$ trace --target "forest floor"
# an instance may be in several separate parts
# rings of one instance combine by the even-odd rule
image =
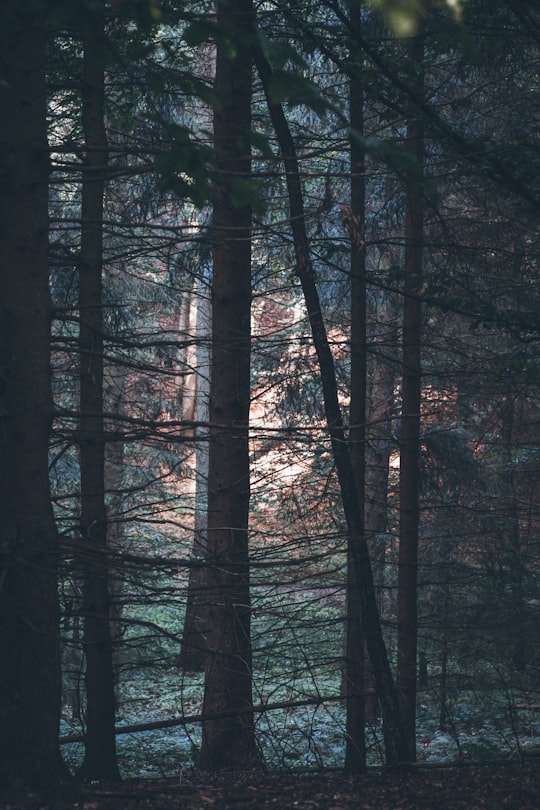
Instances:
[[[212,777],[194,773],[166,779],[129,780],[117,785],[88,786],[81,795],[46,801],[30,794],[0,805],[1,810],[268,810],[385,810],[443,809],[448,810],[485,808],[489,810],[538,810],[540,806],[540,759],[526,764],[508,763],[480,766],[424,767],[401,773],[370,772],[361,778],[335,774],[303,776],[279,773]]]

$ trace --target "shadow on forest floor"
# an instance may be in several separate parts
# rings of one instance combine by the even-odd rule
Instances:
[[[128,780],[118,785],[89,786],[79,797],[45,802],[30,794],[14,802],[0,804],[1,810],[128,810],[201,810],[205,808],[220,810],[345,810],[350,808],[372,810],[456,809],[519,810],[537,810],[540,806],[540,760],[525,763],[500,763],[480,766],[420,767],[404,773],[371,772],[362,777],[351,777],[337,774],[304,776],[278,773],[260,775],[256,773],[217,777],[196,773],[163,779]]]

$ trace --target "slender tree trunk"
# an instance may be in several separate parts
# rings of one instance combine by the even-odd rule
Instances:
[[[195,279],[192,289],[185,295],[184,310],[180,319],[179,332],[186,337],[187,343],[182,354],[182,362],[186,372],[179,379],[179,402],[182,418],[187,421],[195,422],[197,409],[197,385],[198,381],[197,368],[197,354],[196,327],[199,305],[197,293],[197,282]]]
[[[122,514],[124,478],[125,444],[120,438],[105,445],[104,474],[104,481],[106,497],[107,548],[116,555],[120,554],[124,545],[124,531],[125,521]],[[106,431],[116,432],[125,410],[125,399],[128,371],[124,365],[107,364],[104,369],[104,399],[105,411],[111,414],[104,427]],[[122,636],[122,618],[123,612],[122,589],[122,572],[116,564],[108,572],[108,579],[110,599],[109,621],[113,660],[113,664],[118,658],[118,651]],[[115,694],[118,695],[119,687],[119,668],[114,665]]]
[[[53,410],[50,367],[50,329],[51,309],[48,282],[48,184],[49,168],[46,115],[46,37],[37,13],[30,14],[17,2],[5,1],[0,16],[0,454],[0,790],[15,785],[53,789],[64,772],[58,746],[61,689],[57,579],[58,543],[51,504],[48,475],[48,442]]]
[[[451,619],[450,609],[449,565],[450,561],[447,549],[445,547],[445,558],[443,562],[444,567],[443,574],[443,594],[441,640],[440,675],[439,698],[440,702],[439,721],[439,727],[441,731],[446,731],[448,727],[448,632],[449,623]]]
[[[360,609],[364,632],[383,713],[385,747],[388,766],[395,766],[407,760],[407,753],[400,722],[397,692],[390,668],[378,613],[370,560],[358,498],[355,479],[338,398],[334,363],[322,315],[309,248],[309,243],[306,231],[302,189],[295,147],[282,107],[273,101],[270,89],[272,70],[262,51],[256,48],[256,62],[285,167],[289,199],[291,221],[296,257],[296,271],[302,287],[320,371],[326,417],[348,530],[351,535],[350,545],[357,581],[361,586],[359,593],[361,601]]]
[[[350,144],[351,166],[351,205],[348,229],[351,243],[351,385],[349,441],[351,462],[355,479],[360,517],[364,526],[365,486],[366,391],[367,354],[366,345],[367,324],[364,227],[365,221],[365,152],[354,135]],[[347,707],[345,769],[349,772],[362,772],[366,768],[364,650],[365,642],[361,611],[361,584],[358,580],[358,570],[354,563],[355,549],[351,546],[356,536],[349,532],[347,559],[347,600],[345,666],[346,703]],[[364,99],[363,84],[360,78],[361,65],[357,64],[353,70],[349,88],[349,110],[351,127],[358,135],[364,135]],[[351,25],[359,26],[361,9],[358,4],[350,4]],[[352,47],[351,59],[358,49]]]
[[[407,131],[407,144],[415,159],[415,168],[408,178],[406,196],[404,308],[403,315],[402,398],[400,445],[400,529],[398,571],[398,658],[397,679],[400,698],[400,710],[407,741],[408,757],[413,763],[416,759],[416,689],[417,667],[417,583],[419,512],[420,405],[421,401],[421,357],[423,217],[423,163],[424,143],[422,123],[412,110]],[[408,46],[415,92],[421,97],[423,89],[424,34],[415,37]]]
[[[81,538],[80,556],[83,574],[83,646],[86,663],[86,717],[85,756],[79,772],[82,777],[96,779],[119,779],[115,739],[115,695],[110,620],[109,570],[107,554],[107,526],[105,496],[105,439],[103,409],[103,325],[102,300],[103,222],[103,201],[107,160],[107,142],[104,122],[103,7],[102,3],[95,14],[92,26],[88,25],[84,33],[82,109],[85,155],[83,166],[81,252],[79,267],[80,353],[80,420]]]
[[[206,287],[198,280],[196,284],[197,312],[195,336],[196,344],[196,384],[195,393],[196,407],[194,415],[198,423],[195,434],[195,513],[192,558],[195,565],[190,569],[188,586],[186,610],[179,663],[182,668],[188,671],[204,671],[206,640],[206,567],[202,564],[207,555],[208,491],[208,428],[200,424],[209,422],[210,365],[209,344],[211,321],[210,304]]]
[[[248,182],[251,170],[249,137],[251,129],[251,56],[246,39],[252,27],[252,0],[225,0],[218,4],[218,25],[234,44],[234,49],[224,41],[218,42],[215,87],[221,106],[214,111],[214,132],[218,171],[215,188],[213,230],[212,331],[208,496],[208,584],[207,647],[203,712],[206,716],[225,712],[228,716],[204,720],[200,764],[202,768],[236,770],[254,766],[258,761],[252,713],[238,714],[252,707],[252,661],[250,631],[251,612],[249,579],[248,524],[250,481],[248,434],[250,397],[251,303],[251,210]]]
[[[516,407],[514,393],[508,392],[504,398],[501,413],[501,434],[503,467],[502,480],[502,497],[505,507],[502,519],[503,537],[507,545],[508,568],[511,586],[511,627],[514,640],[512,662],[516,671],[524,671],[527,663],[526,628],[524,624],[524,563],[521,551],[519,515],[513,458],[513,442],[515,411]]]
[[[384,580],[386,552],[388,540],[388,488],[389,462],[392,449],[391,422],[395,415],[394,395],[396,376],[396,366],[393,358],[397,357],[397,315],[385,292],[379,293],[372,314],[376,332],[368,339],[372,347],[368,359],[368,381],[365,470],[365,531],[370,550],[376,596],[380,617],[384,617],[385,601]],[[371,664],[366,660],[366,722],[374,722],[380,714]]]

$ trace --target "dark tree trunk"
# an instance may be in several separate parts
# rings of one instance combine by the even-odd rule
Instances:
[[[125,522],[122,512],[124,496],[124,484],[125,442],[119,438],[105,445],[105,461],[104,482],[107,495],[106,513],[107,525],[107,548],[114,554],[120,554],[124,544],[124,530]],[[125,399],[128,371],[125,366],[107,364],[104,369],[104,403],[106,412],[111,415],[104,425],[105,431],[116,431],[125,410]],[[114,662],[122,637],[122,616],[123,612],[122,591],[122,573],[116,565],[109,570],[108,576],[110,599],[110,630]],[[115,690],[118,694],[119,683],[118,668],[115,666]]]
[[[262,51],[256,49],[256,62],[285,167],[296,260],[296,271],[302,287],[320,371],[326,419],[336,466],[346,521],[351,538],[349,544],[357,581],[361,586],[359,592],[361,613],[364,633],[383,714],[385,747],[388,765],[395,766],[407,760],[407,753],[400,720],[397,692],[390,668],[378,612],[370,560],[352,465],[338,398],[335,368],[323,318],[311,260],[305,222],[302,188],[295,146],[281,105],[274,103],[270,90],[272,70]]]
[[[524,561],[521,549],[519,512],[513,456],[514,448],[514,426],[516,406],[515,394],[509,391],[503,399],[501,411],[501,453],[503,464],[501,479],[503,511],[501,523],[502,535],[506,545],[505,553],[507,557],[511,591],[511,632],[514,640],[512,662],[516,671],[524,671],[527,663],[527,656],[524,585],[525,571]]]
[[[236,770],[251,767],[258,762],[252,713],[252,670],[250,628],[251,615],[249,578],[248,521],[250,486],[248,431],[250,397],[251,211],[246,185],[251,169],[249,138],[251,126],[251,58],[245,35],[251,30],[251,0],[225,0],[218,4],[218,22],[221,31],[227,32],[235,44],[234,52],[225,42],[218,42],[215,90],[222,104],[214,113],[214,132],[218,169],[215,189],[213,231],[212,329],[208,498],[208,580],[207,647],[203,712],[209,718],[204,721],[200,764],[202,768]],[[227,715],[213,719],[209,716],[218,713]]]
[[[83,646],[86,664],[86,719],[85,756],[78,776],[94,779],[119,779],[115,739],[115,695],[110,620],[109,571],[107,552],[107,526],[105,496],[105,441],[103,407],[103,325],[102,302],[103,224],[103,203],[107,158],[107,141],[104,122],[103,19],[101,6],[92,23],[87,25],[84,35],[82,109],[85,155],[83,166],[82,199],[81,252],[79,265],[80,355],[80,422],[81,534],[80,558],[83,575]]]
[[[364,227],[365,217],[365,153],[357,138],[352,136],[350,149],[351,159],[351,206],[347,232],[351,242],[351,385],[349,442],[351,462],[355,479],[359,513],[364,526],[365,489],[366,385],[367,353],[366,346],[367,325]],[[351,544],[357,537],[349,532],[347,559],[347,599],[345,663],[346,735],[345,769],[349,772],[362,772],[366,768],[364,671],[365,663],[365,640],[361,612],[361,584],[358,580],[358,570],[354,562],[355,551]],[[355,133],[363,136],[364,124],[364,95],[360,64],[356,64],[350,80],[349,93],[350,124]],[[359,4],[350,4],[351,26],[359,26],[361,10]],[[353,43],[351,57],[362,58]]]
[[[443,572],[443,594],[441,640],[440,675],[439,686],[439,698],[440,702],[439,721],[439,727],[441,731],[446,731],[448,727],[449,714],[448,709],[448,655],[449,651],[448,638],[448,629],[451,620],[450,609],[449,568],[449,562],[448,557],[445,561],[445,568]]]
[[[5,2],[0,15],[0,480],[0,789],[16,784],[38,788],[53,788],[63,773],[58,744],[60,693],[59,610],[57,590],[58,545],[49,491],[48,468],[48,441],[53,409],[50,368],[50,301],[48,283],[48,182],[49,168],[46,119],[46,38],[36,14],[28,15],[18,2]]]
[[[415,110],[411,110],[407,133],[407,144],[415,159],[415,168],[408,178],[406,194],[404,305],[403,318],[402,384],[401,389],[402,403],[400,441],[400,526],[398,572],[398,658],[397,679],[400,698],[400,710],[407,741],[409,762],[416,761],[416,690],[417,668],[417,585],[419,510],[420,407],[421,401],[421,343],[423,264],[423,162],[424,144],[422,124]],[[424,37],[420,34],[409,43],[409,53],[415,93],[421,98],[423,90]]]

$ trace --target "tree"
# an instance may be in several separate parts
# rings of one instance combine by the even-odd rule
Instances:
[[[83,31],[82,104],[82,120],[85,154],[83,165],[79,275],[80,452],[81,504],[79,557],[83,573],[83,644],[86,666],[86,720],[85,757],[80,769],[80,775],[90,779],[119,779],[119,773],[116,758],[114,678],[110,618],[109,570],[107,555],[107,517],[105,501],[105,444],[103,406],[103,325],[102,278],[103,252],[103,202],[107,163],[107,140],[104,117],[105,78],[103,65],[105,52],[104,27],[104,7],[101,3]]]
[[[350,557],[355,568],[355,577],[359,587],[359,607],[364,635],[373,668],[377,691],[381,704],[384,723],[384,735],[387,764],[392,767],[407,760],[406,747],[398,710],[398,698],[388,658],[379,618],[369,554],[364,528],[364,523],[339,402],[334,363],[320,304],[306,229],[302,187],[296,150],[282,106],[274,100],[271,90],[272,68],[260,46],[256,51],[255,58],[285,168],[296,263],[295,269],[301,285],[309,318],[313,342],[317,356],[323,394],[325,417],[338,477],[341,497],[349,538]]]
[[[402,375],[401,387],[400,468],[400,520],[398,578],[398,660],[397,677],[402,718],[407,740],[409,761],[416,761],[416,727],[417,617],[417,578],[419,522],[419,501],[420,411],[422,382],[421,373],[421,352],[423,241],[423,130],[421,121],[412,110],[407,131],[407,145],[414,157],[413,172],[408,176],[405,210],[405,232]],[[409,51],[415,96],[421,97],[423,81],[424,35],[422,31],[411,40]]]
[[[208,518],[207,641],[205,675],[203,738],[200,760],[201,767],[209,770],[246,768],[258,763],[252,712],[252,664],[250,631],[251,615],[249,577],[248,528],[250,481],[248,432],[249,426],[251,328],[251,200],[250,177],[251,89],[251,58],[248,38],[252,29],[252,0],[225,0],[216,7],[221,36],[217,44],[215,91],[218,101],[214,114],[214,144],[217,166],[214,194],[212,233],[213,245],[211,372],[208,489]]]
[[[364,90],[361,76],[362,70],[361,53],[357,53],[353,40],[351,46],[351,60],[356,58],[349,85],[349,111],[351,131],[350,161],[351,169],[351,206],[347,219],[351,248],[351,377],[350,424],[349,437],[351,462],[354,472],[358,505],[365,533],[365,493],[367,374],[367,329],[365,237],[365,177],[366,165],[365,152],[361,140],[364,136]],[[360,589],[363,585],[357,580],[358,570],[354,560],[355,551],[352,547],[354,535],[350,534],[349,541],[347,567],[348,584],[347,589],[346,666],[345,675],[347,694],[347,735],[345,767],[348,771],[365,770],[365,681],[364,670],[366,657],[364,631],[362,626]],[[361,23],[361,7],[350,2],[351,26],[356,27]]]
[[[53,789],[63,774],[58,745],[60,702],[59,611],[57,589],[58,543],[51,503],[48,475],[48,444],[53,410],[49,359],[51,309],[48,282],[48,181],[47,104],[45,74],[47,41],[44,9],[38,5],[30,12],[15,1],[3,4],[0,26],[0,240],[2,245],[0,323],[0,509],[2,516],[0,598],[0,790],[12,784]]]

